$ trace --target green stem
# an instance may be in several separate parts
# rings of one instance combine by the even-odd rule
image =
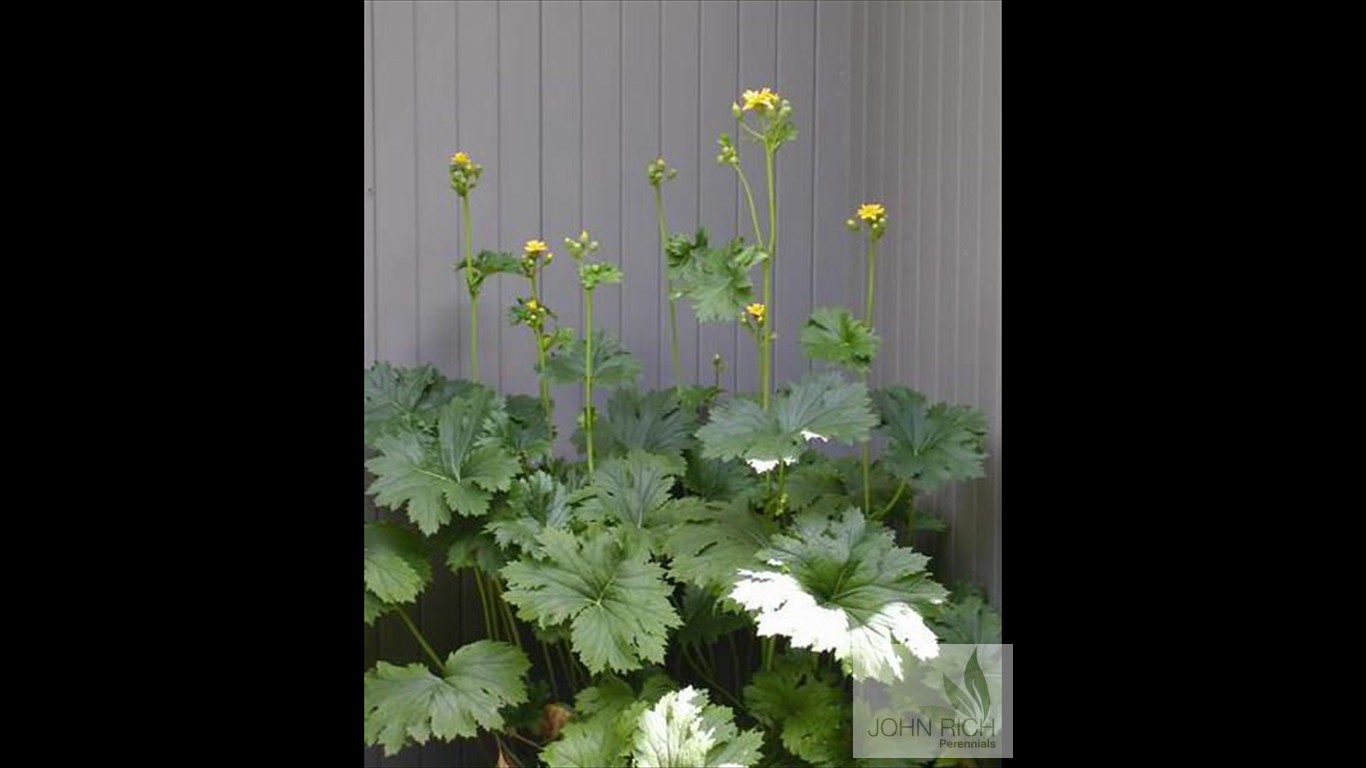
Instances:
[[[510,606],[503,597],[501,587],[497,577],[491,575],[490,582],[496,606],[501,610],[505,626],[509,636],[520,649],[524,650],[524,646],[515,622]]]
[[[474,287],[472,235],[468,195],[461,195],[461,212],[463,225],[464,245],[466,264],[466,278],[471,298],[470,309],[470,368],[472,380],[478,382],[480,379],[478,353],[478,292]]]
[[[735,640],[735,633],[731,632],[727,637],[731,650],[731,655],[733,678],[733,683],[738,687],[741,679],[741,672],[738,658],[739,656],[738,647]]]
[[[684,643],[682,655],[694,672],[706,682],[710,688],[723,694],[741,711],[748,713],[747,707],[735,695],[721,685],[711,676],[706,673],[688,651],[688,645]]]
[[[592,291],[585,289],[585,322],[586,326],[585,341],[585,428],[588,470],[590,477],[593,473],[594,467],[593,424],[594,420],[593,405],[592,341],[593,337],[592,300]]]
[[[764,241],[757,214],[757,209],[754,202],[752,191],[746,176],[741,166],[736,163],[735,167],[745,195],[751,215],[753,225],[755,234],[755,241],[756,245],[762,245]]]
[[[560,695],[558,692],[558,686],[555,675],[555,668],[550,655],[548,647],[545,642],[538,640],[537,643],[540,647],[546,667],[546,674],[550,681],[552,692],[556,701],[560,700]]]
[[[543,749],[543,746],[522,736],[515,731],[508,730],[510,731],[504,731],[504,734],[520,741],[530,746],[539,751]]]
[[[402,621],[435,665],[435,670],[439,676],[445,676],[445,666],[438,656],[400,605],[394,605],[395,609]]]
[[[785,489],[785,471],[786,463],[780,460],[777,472],[777,515],[781,516],[784,511],[786,502]]]
[[[484,622],[486,636],[490,639],[498,639],[497,628],[489,608],[489,600],[482,576],[481,570],[477,566],[473,568],[475,583],[480,600],[481,609]]]
[[[868,250],[867,285],[865,307],[865,325],[871,330],[873,326],[874,308],[874,286],[876,247],[876,241],[869,232]],[[870,456],[870,443],[864,443],[861,451],[863,484],[864,488],[864,515],[871,515]],[[862,374],[866,388],[868,377],[868,370]]]
[[[763,638],[762,651],[762,659],[763,669],[767,671],[772,669],[775,645],[775,637],[771,636]]]
[[[881,516],[884,516],[892,510],[896,503],[900,498],[906,487],[906,483],[903,479],[900,483],[894,495],[887,505],[882,510]]]
[[[536,348],[538,368],[538,379],[540,399],[548,420],[553,420],[548,381],[544,376],[545,362],[545,352],[543,344],[543,333],[542,324],[531,328]],[[529,277],[532,299],[539,306],[544,309],[541,297],[541,291],[536,278],[542,270],[538,270],[536,274]]]
[[[775,327],[776,317],[775,297],[772,291],[772,268],[776,258],[776,248],[778,227],[774,162],[775,152],[766,146],[765,157],[769,221],[769,236],[766,249],[768,256],[763,265],[763,302],[765,307],[764,344],[761,372],[762,402],[765,411],[769,408],[771,398],[772,380],[773,334],[771,329]]]
[[[668,272],[667,243],[667,220],[660,186],[654,186],[655,211],[660,234],[662,267],[666,277],[666,296],[669,306],[671,334],[671,363],[675,388],[681,390],[683,380],[679,352],[676,300],[671,277]]]

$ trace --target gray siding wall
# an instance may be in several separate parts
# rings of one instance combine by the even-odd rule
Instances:
[[[873,384],[904,383],[935,397],[983,407],[991,429],[988,477],[928,500],[953,531],[930,550],[954,577],[982,583],[1000,605],[1000,257],[1001,19],[999,2],[844,2],[840,0],[640,0],[407,2],[366,0],[365,5],[365,362],[432,363],[449,376],[466,376],[468,300],[454,266],[463,234],[446,170],[449,154],[461,148],[487,168],[471,200],[474,247],[518,251],[526,238],[543,238],[558,256],[546,280],[547,301],[571,327],[583,320],[577,282],[561,240],[585,227],[603,244],[598,256],[621,264],[627,281],[595,295],[595,323],[617,334],[644,363],[646,388],[671,384],[660,260],[645,166],[661,153],[680,174],[664,188],[671,231],[689,231],[703,223],[716,242],[750,230],[734,173],[714,163],[717,134],[735,129],[728,108],[743,87],[772,86],[794,102],[801,135],[779,157],[780,240],[775,268],[777,331],[775,382],[795,378],[809,369],[796,344],[798,328],[815,306],[862,306],[863,251],[842,224],[859,201],[883,201],[892,221],[878,257],[877,327],[887,342],[873,374]],[[480,367],[484,380],[509,392],[535,393],[534,354],[525,329],[506,327],[507,309],[522,289],[521,279],[497,278],[487,284],[480,306]],[[724,387],[753,390],[758,383],[750,341],[734,327],[697,325],[685,303],[678,308],[682,353],[687,380],[711,382],[713,353],[727,359]],[[479,620],[452,612],[468,587],[442,576],[414,615],[440,650],[480,637]],[[389,759],[367,749],[366,765],[480,765],[470,746],[429,745]],[[419,651],[392,617],[366,633],[366,659],[418,660]],[[741,151],[761,212],[766,209],[761,153],[747,142]],[[568,435],[582,392],[569,386],[555,391],[560,432]]]

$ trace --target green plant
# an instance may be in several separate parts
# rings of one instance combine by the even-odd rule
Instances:
[[[943,531],[943,521],[915,509],[919,493],[983,475],[985,422],[971,407],[936,403],[902,386],[870,391],[867,380],[881,340],[874,330],[873,269],[888,217],[882,205],[865,203],[847,224],[865,234],[868,282],[862,317],[843,307],[818,308],[802,328],[799,347],[823,369],[778,387],[771,382],[774,304],[771,285],[779,222],[774,170],[778,149],[796,137],[790,102],[765,87],[732,106],[738,132],[763,146],[769,204],[765,233],[733,140],[722,134],[718,161],[735,169],[755,234],[713,247],[706,232],[669,234],[661,186],[677,173],[661,158],[649,165],[670,315],[672,387],[639,392],[640,363],[593,320],[594,291],[624,279],[619,266],[587,258],[600,246],[586,231],[565,239],[583,291],[584,328],[564,328],[544,301],[543,280],[554,258],[542,240],[528,239],[521,255],[473,250],[467,200],[483,169],[460,152],[451,158],[451,176],[465,224],[463,264],[471,305],[470,381],[448,380],[431,367],[395,368],[381,361],[364,372],[368,488],[385,519],[365,524],[365,623],[397,620],[418,643],[423,660],[401,666],[382,661],[365,675],[365,741],[392,753],[430,738],[487,737],[500,764],[561,766],[848,765],[851,679],[898,679],[904,672],[898,645],[920,659],[936,655],[939,643],[999,640],[999,618],[973,589],[947,590],[936,581],[929,558],[909,546],[914,533]],[[495,274],[520,275],[529,289],[509,310],[511,324],[527,326],[534,342],[538,393],[503,395],[478,382],[477,303],[484,280]],[[755,340],[760,385],[755,393],[723,393],[717,356],[712,387],[684,382],[678,359],[676,301],[689,300],[700,322],[741,323]],[[433,647],[408,615],[439,567],[471,574],[487,638],[453,649]],[[585,388],[574,457],[554,455],[551,387],[576,384]],[[821,450],[832,442],[862,447],[858,459],[826,456]],[[602,413],[595,407],[595,389],[611,390]],[[878,457],[869,448],[875,435],[886,444]],[[958,698],[985,706],[978,691]]]

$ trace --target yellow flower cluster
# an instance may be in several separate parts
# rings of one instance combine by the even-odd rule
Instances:
[[[751,111],[757,109],[763,112],[776,108],[781,97],[767,86],[758,91],[746,90],[741,94],[744,101],[743,111]]]
[[[524,249],[524,253],[528,256],[534,256],[545,253],[548,261],[551,255],[547,253],[548,247],[544,241],[534,240],[527,240]]]
[[[761,303],[754,303],[746,306],[746,312],[755,318],[757,323],[761,324],[763,323],[766,310],[766,306]]]
[[[452,165],[468,168],[472,164],[469,157],[464,151],[457,151],[450,159]]]
[[[885,209],[883,205],[876,203],[866,203],[857,208],[857,217],[865,221],[877,221],[885,218]]]

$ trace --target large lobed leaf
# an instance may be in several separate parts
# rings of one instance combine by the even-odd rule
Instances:
[[[705,458],[744,459],[759,468],[756,463],[781,461],[794,463],[809,440],[836,440],[845,444],[867,439],[870,430],[876,423],[866,387],[860,382],[846,382],[835,372],[820,374],[809,374],[777,396],[768,412],[752,400],[738,399],[727,402],[713,410],[710,422],[698,430]]]
[[[593,371],[594,385],[609,388],[633,386],[641,375],[641,362],[625,349],[615,337],[603,330],[597,330],[593,337]],[[546,361],[543,374],[552,384],[560,385],[581,383],[585,373],[584,363],[586,354],[584,339],[578,339],[554,352]]]
[[[757,730],[740,731],[735,724],[730,708],[709,703],[706,692],[688,686],[680,690],[666,694],[653,706],[640,715],[637,725],[632,755],[635,768],[695,768],[746,767],[754,765],[761,758],[762,734]]]
[[[570,520],[569,490],[546,472],[539,470],[527,477],[518,479],[512,486],[504,504],[500,504],[491,514],[486,530],[493,535],[498,545],[504,549],[528,551],[537,547],[536,537],[545,528],[565,528]]]
[[[844,706],[845,694],[839,681],[822,674],[812,655],[801,652],[790,652],[782,655],[772,669],[758,671],[743,691],[748,711],[765,726],[778,731],[783,746],[794,755],[814,765],[840,764],[842,758],[847,759],[849,748],[846,716]]]
[[[393,523],[379,522],[364,524],[364,574],[367,593],[366,606],[366,623],[371,623],[383,610],[383,603],[405,603],[414,601],[423,588],[432,578],[432,567],[421,547],[421,542],[409,531]],[[379,605],[372,604],[371,596],[379,599]]]
[[[871,366],[881,339],[865,324],[856,318],[846,307],[816,309],[800,331],[800,342],[807,357],[837,364],[857,372],[867,371]]]
[[[909,482],[916,491],[930,491],[944,483],[982,477],[985,458],[984,445],[986,429],[984,415],[975,408],[941,403],[929,406],[924,395],[904,387],[895,386],[873,392],[873,399],[882,421],[881,431],[890,439],[887,449],[880,460],[892,473]]]
[[[618,768],[628,765],[637,721],[646,708],[676,685],[666,675],[658,674],[647,677],[638,693],[626,682],[610,674],[599,678],[594,686],[581,690],[576,697],[573,719],[563,728],[561,738],[547,745],[540,757],[549,768]]]
[[[385,362],[378,362],[365,371],[365,443],[370,446],[379,436],[400,430],[420,428],[435,422],[439,411],[451,398],[464,393],[477,386],[471,382],[460,380],[451,381],[444,378],[430,365],[408,368],[394,368]]]
[[[594,527],[579,536],[552,527],[538,534],[540,559],[523,558],[504,567],[501,571],[510,586],[504,597],[519,609],[518,615],[525,620],[535,620],[544,628],[571,621],[571,644],[590,671],[596,674],[608,669],[624,672],[642,667],[645,662],[663,662],[668,630],[681,624],[669,600],[672,589],[665,581],[663,569],[649,561],[648,550],[623,545],[612,531]]]
[[[928,558],[908,548],[896,547],[893,532],[877,523],[867,523],[857,509],[849,509],[839,520],[808,512],[795,518],[792,532],[773,536],[770,546],[756,555],[775,570],[743,570],[729,596],[755,614],[760,636],[786,635],[792,647],[833,652],[856,679],[874,678],[886,682],[902,678],[902,661],[895,642],[924,660],[938,655],[938,641],[919,611],[944,599],[947,592],[924,572]]]
[[[503,724],[500,708],[527,700],[523,677],[531,665],[523,652],[507,643],[481,640],[462,647],[448,656],[440,678],[422,664],[410,664],[402,667],[383,662],[365,675],[365,742],[367,746],[382,744],[387,755],[394,755],[411,740],[424,745],[432,735],[443,740],[475,736],[478,727],[497,731]]]
[[[487,514],[492,493],[508,489],[519,467],[517,460],[499,445],[475,446],[493,415],[503,410],[503,401],[486,387],[471,389],[466,396],[453,398],[441,411],[435,440],[424,432],[408,430],[379,438],[374,444],[381,454],[367,462],[366,467],[377,476],[370,488],[378,504],[395,509],[406,508],[409,518],[426,534],[431,535],[451,520],[453,512],[465,516],[481,516]]]
[[[697,319],[702,322],[735,322],[741,315],[745,306],[754,300],[753,282],[749,275],[751,269],[769,257],[757,246],[746,246],[742,239],[738,238],[719,248],[676,245],[669,259],[676,264],[668,269],[676,292],[692,301]],[[705,235],[701,243],[705,246]]]
[[[600,418],[595,426],[595,451],[598,456],[623,455],[632,450],[679,456],[693,443],[693,433],[696,427],[695,409],[686,407],[674,389],[657,390],[642,394],[634,389],[620,389],[608,401],[605,420]],[[584,434],[580,428],[573,436],[574,443],[582,450],[584,446]]]
[[[673,580],[694,584],[705,589],[724,590],[733,585],[737,569],[758,567],[762,561],[755,555],[767,546],[778,527],[771,519],[751,512],[746,503],[730,503],[688,507],[685,514],[680,514],[664,539],[661,550],[670,557],[670,572]]]

